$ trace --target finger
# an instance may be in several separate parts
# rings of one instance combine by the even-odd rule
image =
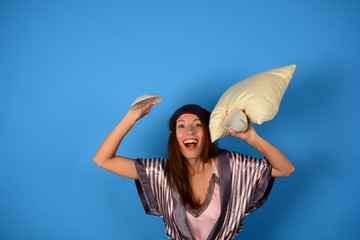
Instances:
[[[152,107],[158,103],[157,101],[152,101],[148,103],[142,108],[144,109],[142,109],[144,114],[147,114],[151,111]]]
[[[159,103],[160,102],[154,101],[152,101],[148,103],[145,105],[145,108],[149,108],[150,109],[155,105]]]
[[[236,133],[233,129],[229,128],[228,129],[230,133],[230,134],[234,136]]]
[[[150,110],[153,105],[153,103],[151,102],[149,102],[145,105],[144,105],[142,109],[144,110],[142,111],[146,111]]]
[[[153,104],[153,102],[151,101],[147,103],[144,107],[145,108],[151,107]]]

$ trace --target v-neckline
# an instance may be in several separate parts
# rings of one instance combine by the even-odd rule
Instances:
[[[228,156],[226,151],[221,151],[218,156],[218,171],[220,182],[219,187],[220,185],[220,193],[221,211],[220,216],[206,240],[214,239],[212,238],[216,237],[220,230],[224,221],[227,210],[227,205],[230,198],[230,194],[231,190],[229,188],[231,180],[230,167],[230,160]],[[175,188],[172,195],[174,207],[174,216],[176,220],[176,224],[181,235],[183,239],[189,240],[193,240],[194,238],[190,230],[186,217],[185,211],[185,207],[182,203],[180,195],[176,188]]]
[[[200,216],[208,207],[210,203],[214,192],[215,184],[219,184],[219,180],[217,175],[216,175],[213,171],[212,176],[209,181],[209,184],[206,195],[205,194],[205,199],[198,209],[194,209],[189,206],[185,206],[185,210],[194,217],[196,218]]]

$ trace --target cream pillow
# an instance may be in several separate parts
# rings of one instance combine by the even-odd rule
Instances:
[[[229,88],[221,97],[211,114],[209,125],[212,143],[213,142],[220,138],[230,135],[230,133],[226,127],[230,127],[239,132],[245,130],[247,126],[246,120],[243,114],[235,110],[245,110],[245,114],[249,117],[250,121],[259,124],[273,119],[278,111],[281,100],[294,73],[296,66],[295,64],[288,66],[282,67],[259,73],[237,83]],[[239,120],[241,123],[238,129],[231,127]],[[227,112],[230,119],[225,120],[227,117]]]

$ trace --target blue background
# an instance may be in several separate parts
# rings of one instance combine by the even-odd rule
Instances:
[[[1,138],[0,149],[0,239],[68,239],[167,239],[161,218],[145,215],[132,180],[123,178],[97,167],[92,160],[97,149],[108,134],[124,115],[132,102],[140,95],[154,93],[163,96],[163,102],[154,108],[150,115],[139,121],[127,136],[121,148],[121,154],[130,157],[165,157],[168,132],[167,119],[176,108],[187,103],[196,103],[212,110],[222,93],[233,84],[256,73],[296,63],[297,69],[280,106],[280,110],[275,119],[255,127],[260,134],[280,148],[293,162],[297,169],[291,177],[278,179],[268,202],[257,211],[246,217],[244,228],[237,239],[301,240],[306,239],[360,239],[358,199],[360,195],[358,140],[359,95],[360,9],[358,1],[342,0],[264,1],[179,1],[171,0],[137,1],[18,1],[0,0],[0,7],[0,124]],[[231,137],[220,140],[220,146],[253,155],[259,155],[245,143]]]

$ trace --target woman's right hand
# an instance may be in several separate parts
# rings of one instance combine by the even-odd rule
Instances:
[[[154,101],[150,102],[144,106],[135,110],[129,110],[125,117],[115,128],[108,136],[102,144],[96,154],[94,160],[99,166],[104,168],[119,175],[130,178],[136,179],[138,178],[134,160],[129,158],[124,157],[115,155],[120,144],[123,139],[127,133],[132,127],[136,121],[140,119],[149,113],[152,107],[159,102]]]
[[[135,110],[132,110],[130,109],[127,114],[128,116],[129,117],[136,121],[142,118],[149,113],[154,105],[158,104],[158,102],[154,101],[148,103],[142,107]]]

